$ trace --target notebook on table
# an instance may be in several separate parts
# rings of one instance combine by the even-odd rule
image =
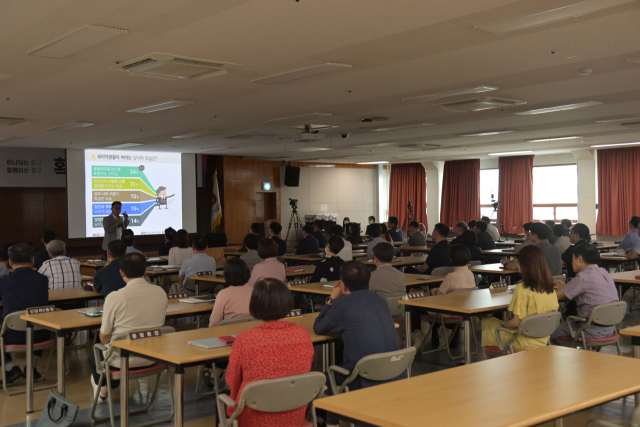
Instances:
[[[188,344],[207,349],[217,348],[221,347],[230,346],[238,335],[231,335],[229,336],[215,337],[197,340],[188,341]]]

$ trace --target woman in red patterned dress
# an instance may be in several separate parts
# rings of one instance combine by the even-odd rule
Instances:
[[[310,372],[314,354],[314,350],[309,331],[294,323],[282,320],[293,308],[292,296],[286,285],[277,279],[267,278],[256,282],[250,301],[250,312],[253,317],[266,323],[239,335],[233,344],[226,375],[226,379],[231,391],[230,397],[236,402],[244,387],[254,381],[296,375]],[[306,406],[286,412],[272,413],[256,411],[245,406],[243,412],[237,419],[240,427],[300,427],[304,421]],[[229,407],[227,410],[230,417],[233,413],[235,408]]]

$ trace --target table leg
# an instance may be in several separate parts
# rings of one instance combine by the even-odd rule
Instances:
[[[640,346],[638,345],[633,345],[633,357],[637,359],[640,359]],[[635,399],[635,403],[636,407],[640,406],[640,393],[635,393],[634,395]],[[634,343],[635,339],[633,341],[632,339],[632,344],[640,344],[640,343]],[[631,337],[634,338],[636,337]]]
[[[175,391],[175,402],[174,427],[183,427],[184,407],[184,368],[181,366],[176,366],[175,371],[175,379],[174,383]]]
[[[563,419],[561,418],[559,418],[554,420],[554,427],[563,427]]]
[[[335,342],[331,342],[329,345],[330,357],[329,361],[330,365],[335,365]]]
[[[34,391],[33,376],[33,337],[34,329],[33,324],[27,322],[26,337],[27,354],[26,357],[27,359],[26,364],[26,387],[27,409],[27,413],[33,413],[33,395]]]
[[[65,346],[65,337],[63,331],[57,331],[57,370],[58,392],[61,396],[65,397],[65,360],[64,356]],[[92,347],[90,351],[93,351]]]
[[[408,309],[405,312],[405,334],[406,348],[410,347],[412,345],[411,340],[411,313]]]
[[[471,321],[469,316],[466,316],[464,322],[464,341],[465,363],[467,365],[471,363]]]
[[[619,301],[622,301],[622,285],[618,284],[616,284],[616,285],[618,289]]]
[[[509,287],[511,284],[511,275],[506,275],[505,277],[505,281]]]
[[[121,417],[121,427],[129,427],[129,354],[125,351],[121,351],[121,378],[120,387],[121,391],[120,395]]]

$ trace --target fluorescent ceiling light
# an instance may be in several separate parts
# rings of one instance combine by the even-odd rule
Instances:
[[[251,80],[252,83],[267,84],[279,84],[314,76],[329,72],[352,68],[352,65],[348,64],[326,62],[320,64],[288,71],[261,78]]]
[[[622,143],[606,144],[592,145],[589,147],[594,148],[603,148],[610,147],[623,146],[627,146],[640,145],[640,142],[635,142],[631,143]]]
[[[378,157],[382,157],[382,155],[376,155],[366,154],[362,154],[364,155],[360,155],[348,156],[342,158],[344,159],[348,159],[361,158],[365,158],[374,157],[372,158]]]
[[[465,134],[458,135],[463,137],[484,136],[490,136],[502,134],[513,133],[517,131],[511,130],[503,130],[501,131],[490,131],[477,133]]]
[[[363,145],[359,145],[353,146],[356,148],[365,148],[378,147],[391,146],[397,144],[396,142],[383,142],[381,143],[367,144]]]
[[[317,165],[311,165],[308,167],[325,168],[335,168],[335,165],[333,164],[319,164]]]
[[[121,144],[109,146],[103,147],[106,148],[126,148],[144,145],[140,143],[123,143],[125,144]]]
[[[475,28],[492,33],[496,35],[500,35],[514,31],[528,29],[569,19],[582,16],[602,10],[632,2],[636,0],[587,0],[581,2],[557,8],[519,17],[511,18],[496,22],[477,26]]]
[[[47,131],[67,131],[80,128],[92,126],[96,123],[86,122],[71,122],[73,123],[69,123],[62,125],[53,127],[45,129]]]
[[[174,136],[171,138],[176,139],[188,139],[197,137],[213,133],[221,132],[220,131],[212,130],[202,130],[204,131],[199,131],[181,135]]]
[[[84,51],[104,43],[115,38],[122,36],[128,33],[126,30],[90,25],[85,25],[73,31],[26,52],[29,55],[61,59]]]
[[[387,127],[383,128],[373,129],[372,132],[381,132],[397,130],[415,128],[431,126],[435,126],[435,123],[420,123],[416,124],[403,125],[392,127]]]
[[[457,90],[426,95],[403,98],[402,101],[417,100],[422,102],[448,97],[450,97],[467,94],[473,94],[486,92],[498,90],[500,87],[484,86],[477,86],[477,87],[461,89]]]
[[[307,147],[303,148],[300,148],[291,150],[291,151],[304,152],[311,152],[326,151],[333,150],[333,148],[317,147]]]
[[[0,137],[0,143],[5,143],[12,142],[18,140],[24,139],[26,137],[12,136],[7,136],[5,137]]]
[[[614,123],[630,121],[640,120],[640,117],[628,117],[624,118],[621,118],[605,120],[599,120],[595,122],[597,123]]]
[[[526,140],[526,142],[541,142],[554,141],[565,140],[576,139],[585,138],[582,136],[566,136],[568,137],[563,137],[545,138]]]
[[[390,162],[386,161],[375,161],[371,162],[358,162],[357,164],[363,165],[378,164],[387,164]]]
[[[528,151],[518,151],[512,152],[492,153],[488,153],[489,156],[501,156],[514,155],[525,154],[529,154],[535,152],[530,150]]]
[[[193,101],[171,100],[172,101],[167,101],[159,103],[137,108],[129,110],[126,112],[137,113],[150,113],[168,109],[182,106],[195,103]]]
[[[291,116],[267,120],[264,122],[267,123],[282,121],[289,121],[301,119],[312,118],[316,118],[331,117],[333,113],[323,113],[313,112],[315,113],[310,113],[299,115]]]
[[[634,63],[636,63],[640,64],[640,58],[636,58],[638,59],[628,59],[627,62]]]
[[[532,115],[563,111],[576,109],[594,106],[603,104],[602,102],[594,101],[589,101],[587,102],[579,103],[563,105],[552,107],[544,108],[515,113],[513,114],[520,115]]]

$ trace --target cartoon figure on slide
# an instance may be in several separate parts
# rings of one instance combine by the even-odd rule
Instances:
[[[175,194],[170,195],[172,196],[167,196],[166,187],[162,186],[160,186],[156,191],[156,196],[157,194],[156,200],[158,207],[158,209],[161,209],[161,206],[165,205],[165,209],[168,209],[167,199],[171,197],[175,196]]]

